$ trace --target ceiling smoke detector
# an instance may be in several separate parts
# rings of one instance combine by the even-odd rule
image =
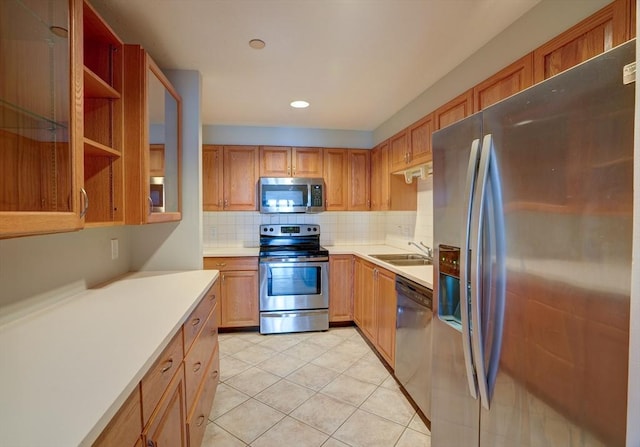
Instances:
[[[249,41],[249,46],[252,48],[257,50],[262,49],[266,46],[266,44],[263,40],[259,39],[253,39]]]

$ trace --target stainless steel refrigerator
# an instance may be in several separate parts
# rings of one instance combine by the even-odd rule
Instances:
[[[635,61],[635,41],[631,41],[433,134],[434,238],[436,247],[432,384],[432,443],[433,447],[496,446],[624,446],[626,425],[630,281],[631,271],[634,83],[630,64]]]

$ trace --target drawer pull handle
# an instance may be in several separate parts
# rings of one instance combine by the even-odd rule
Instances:
[[[217,266],[223,267],[227,265],[225,262],[221,262],[223,263],[216,263],[216,267]]]
[[[209,296],[209,299],[212,301],[216,299],[216,295],[214,294],[213,294]]]
[[[196,424],[199,427],[204,423],[205,417],[204,415],[200,415]]]
[[[170,359],[165,362],[166,366],[161,370],[161,373],[164,373],[168,371],[172,368],[173,364],[173,359]]]
[[[218,370],[214,370],[212,374],[212,378],[215,380],[218,376],[219,375],[219,371]]]
[[[200,318],[194,318],[192,321],[192,326],[198,326],[196,325],[200,324],[200,320],[201,321]]]
[[[193,372],[196,373],[201,369],[202,365],[202,363],[200,362],[196,362],[198,363],[195,363],[193,368]]]
[[[152,440],[148,440],[147,443],[147,447],[156,447],[156,443]]]

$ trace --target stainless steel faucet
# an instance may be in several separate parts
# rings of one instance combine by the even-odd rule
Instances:
[[[418,243],[409,240],[408,245],[412,245],[416,247],[423,253],[431,260],[433,259],[433,252],[432,248],[427,246],[421,241]]]

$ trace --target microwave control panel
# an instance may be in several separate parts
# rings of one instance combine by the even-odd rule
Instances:
[[[323,206],[322,187],[322,185],[311,185],[311,207],[319,207]]]

